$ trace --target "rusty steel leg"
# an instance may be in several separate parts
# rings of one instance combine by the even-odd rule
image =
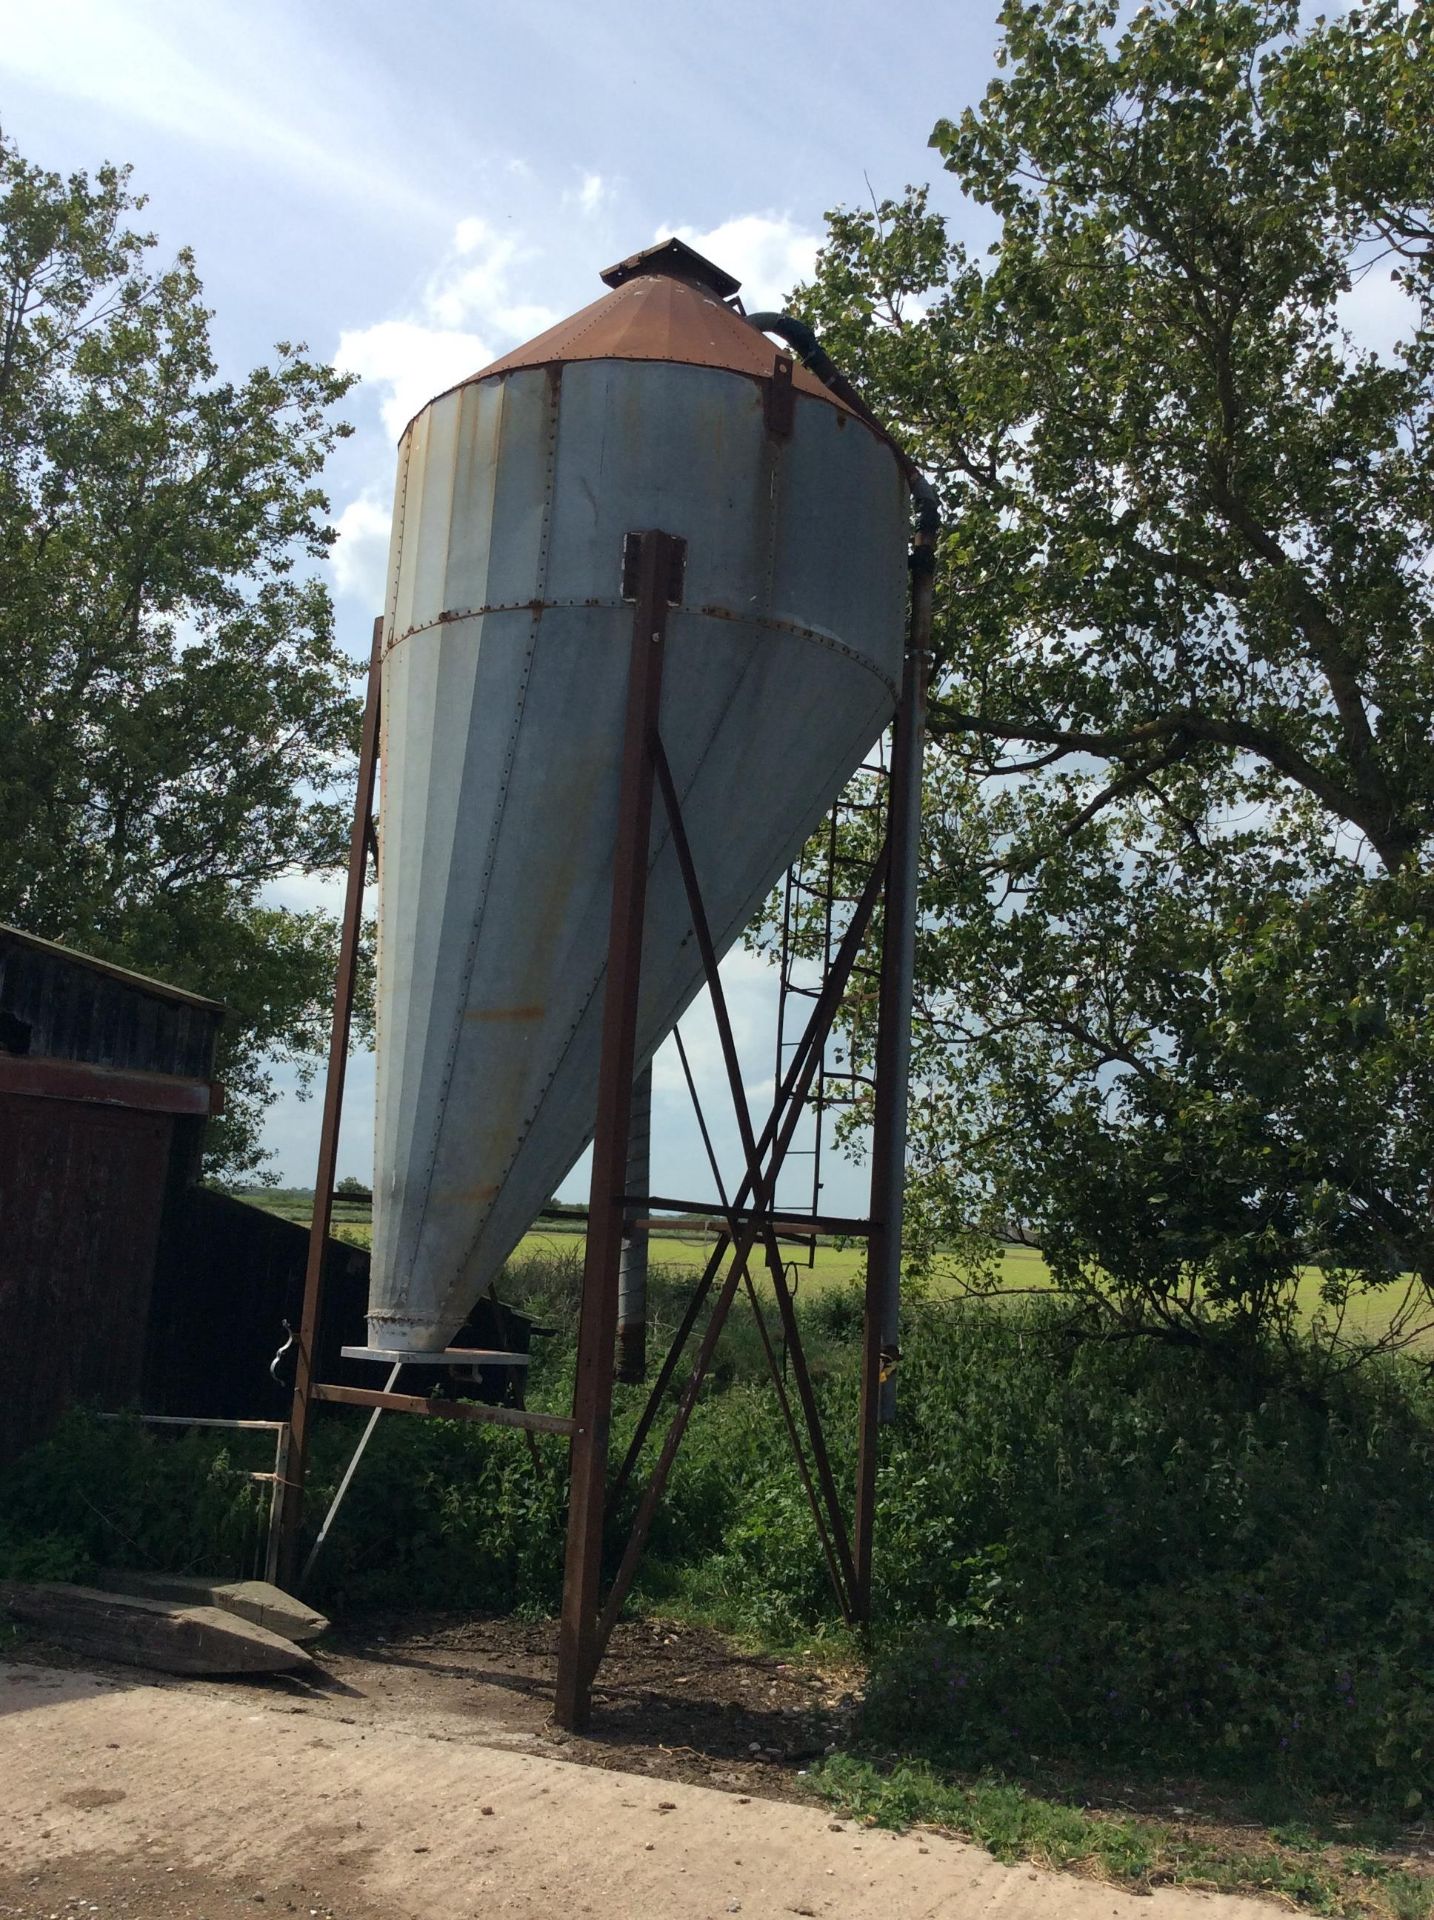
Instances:
[[[626,1384],[639,1384],[645,1379],[647,1367],[647,1295],[649,1232],[646,1221],[628,1221],[620,1263],[617,1365],[617,1378]],[[646,1193],[650,1187],[652,1071],[650,1064],[640,1072],[634,1082],[625,1193]]]
[[[866,1275],[854,1525],[855,1607],[858,1621],[870,1621],[879,1426],[894,1416],[907,1132],[907,1115],[922,796],[925,688],[932,610],[933,548],[921,538],[912,551],[911,621],[901,704],[896,718],[889,792],[888,863],[879,987],[872,1153],[871,1227]]]
[[[325,1259],[331,1218],[337,1149],[352,1016],[368,854],[374,839],[372,812],[379,747],[383,620],[374,621],[360,750],[340,948],[302,1310],[297,1340],[287,1467],[279,1525],[279,1568],[284,1584],[293,1583],[298,1570],[298,1543],[308,1459],[308,1429],[316,1338],[321,1314]]]
[[[651,826],[653,767],[670,584],[684,544],[667,533],[648,531],[641,536],[620,787],[593,1156],[574,1397],[569,1509],[554,1716],[565,1729],[582,1730],[589,1717],[592,1674],[595,1664],[618,1286],[636,1043],[636,1024]]]

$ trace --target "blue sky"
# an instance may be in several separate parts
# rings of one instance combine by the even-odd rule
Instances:
[[[0,123],[29,159],[65,171],[128,159],[163,249],[192,244],[212,307],[223,372],[238,375],[286,338],[363,375],[347,411],[356,428],[327,475],[339,538],[330,569],[341,633],[362,654],[381,598],[397,431],[425,399],[600,293],[599,268],[675,231],[742,278],[748,304],[772,305],[811,268],[826,210],[930,180],[956,234],[978,244],[991,230],[934,165],[926,143],[933,122],[978,99],[994,70],[996,0],[917,7],[908,0],[854,0],[811,16],[742,1],[724,6],[581,5],[553,0],[512,8],[258,0],[0,0]],[[671,1053],[658,1064],[653,1190],[710,1195],[711,1185]],[[773,992],[765,962],[738,952],[725,969],[754,1099],[769,1091]],[[312,1182],[319,1103],[298,1101],[287,1075],[266,1136],[285,1182]],[[1366,345],[1388,346],[1405,309],[1383,274],[1364,281],[1347,302],[1349,325]],[[339,1170],[369,1177],[372,1061],[352,1066]],[[736,1130],[722,1118],[723,1077],[711,1024],[693,1014],[683,1028],[730,1170]],[[862,1208],[864,1179],[832,1161],[825,1203],[844,1212]],[[295,877],[274,892],[297,906],[326,895],[313,881]]]
[[[340,537],[330,569],[341,632],[357,655],[381,601],[397,431],[428,397],[597,295],[602,265],[676,231],[742,278],[748,304],[772,305],[811,268],[826,210],[933,177],[927,138],[934,120],[977,98],[994,70],[995,4],[931,6],[864,0],[812,16],[761,5],[581,5],[555,0],[515,7],[254,0],[0,0],[0,122],[28,159],[65,172],[129,160],[162,249],[195,248],[223,372],[239,375],[283,338],[362,374],[347,411],[356,428],[326,476]],[[674,1058],[657,1067],[654,1189],[712,1193]],[[766,963],[739,952],[725,968],[753,1098],[769,1092],[773,993]],[[319,1102],[297,1100],[287,1074],[266,1135],[285,1183],[311,1183]],[[359,1057],[351,1068],[339,1170],[369,1177],[373,1063]],[[731,1172],[736,1130],[724,1121],[721,1065],[710,1023],[694,1013],[683,1029]],[[832,1162],[825,1204],[860,1209],[863,1177]],[[326,894],[311,879],[278,885],[275,896],[300,906]],[[951,184],[937,190],[959,230],[975,236]]]

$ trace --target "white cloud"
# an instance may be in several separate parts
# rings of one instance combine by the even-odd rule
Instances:
[[[824,234],[799,227],[789,216],[767,213],[736,216],[705,232],[690,227],[660,228],[653,238],[661,240],[674,234],[742,282],[742,299],[749,312],[780,307],[797,283],[811,276]]]
[[[362,599],[377,611],[383,607],[391,518],[389,509],[372,493],[365,493],[348,503],[334,523],[338,538],[331,555],[337,589],[342,594],[352,594]]]
[[[543,305],[513,301],[509,290],[514,268],[533,255],[514,238],[499,236],[483,218],[469,215],[457,224],[450,253],[426,284],[421,305],[426,318],[445,328],[457,328],[474,319],[507,342],[525,339],[553,324],[557,316]]]
[[[431,398],[481,369],[507,347],[551,326],[558,317],[545,306],[513,298],[514,272],[533,255],[513,238],[501,236],[480,216],[468,216],[457,222],[448,253],[427,281],[413,312],[366,327],[342,331],[334,363],[380,388],[383,423],[394,439]]]
[[[612,197],[612,190],[601,174],[594,172],[585,172],[575,197],[579,207],[584,214],[590,216],[596,213],[606,201]]]
[[[389,320],[364,329],[342,331],[333,361],[340,370],[355,373],[381,390],[382,421],[391,438],[396,440],[412,417],[436,395],[471,375],[497,356],[480,335],[463,330],[450,330],[411,320]]]
[[[9,72],[64,97],[101,107],[201,147],[236,153],[262,172],[297,178],[334,196],[420,218],[434,216],[439,201],[423,184],[403,178],[396,154],[375,149],[367,93],[352,70],[343,69],[329,34],[317,43],[298,10],[266,8],[256,25],[253,6],[218,0],[202,7],[157,0],[142,9],[102,0],[48,0],[46,5],[5,8],[4,63]],[[328,85],[315,90],[312,75],[322,67]],[[344,101],[342,113],[325,101]]]

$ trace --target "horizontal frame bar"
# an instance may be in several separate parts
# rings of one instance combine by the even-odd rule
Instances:
[[[311,1390],[312,1399],[332,1404],[471,1421],[572,1437],[578,1428],[571,1418],[475,1402],[437,1399],[315,1382]]]
[[[353,1345],[340,1348],[341,1357],[347,1360],[381,1362],[387,1364],[469,1367],[528,1367],[532,1355],[505,1350],[467,1349],[450,1348],[426,1351]]]
[[[243,1431],[282,1432],[288,1423],[284,1421],[191,1416],[177,1416],[125,1411],[102,1411],[95,1414],[98,1419],[120,1421],[133,1419],[150,1425],[166,1425],[184,1428],[213,1428]]]
[[[624,1204],[636,1208],[662,1208],[681,1217],[657,1217],[645,1214],[630,1218],[627,1224],[650,1229],[677,1228],[726,1231],[728,1212],[734,1212],[738,1222],[753,1221],[786,1237],[805,1239],[814,1233],[845,1237],[867,1237],[878,1223],[866,1218],[803,1214],[780,1210],[760,1214],[746,1208],[724,1209],[719,1205],[680,1202],[657,1196],[624,1196]]]

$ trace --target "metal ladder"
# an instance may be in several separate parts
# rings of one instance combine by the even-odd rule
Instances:
[[[816,1000],[822,992],[857,895],[844,888],[845,871],[853,866],[864,875],[868,861],[841,853],[849,827],[863,815],[869,818],[868,838],[879,846],[886,815],[889,777],[888,736],[884,733],[835,801],[823,825],[810,838],[784,876],[777,953],[779,977],[775,1045],[775,1082],[779,1085],[806,1023],[793,1002]],[[822,1211],[823,1161],[828,1142],[827,1107],[854,1092],[861,1078],[840,1040],[829,1040],[818,1066],[806,1112],[787,1155],[787,1166],[796,1163],[796,1182],[788,1174],[778,1186],[782,1212],[817,1216]],[[801,1243],[805,1253],[796,1264],[815,1265],[817,1238],[815,1232]],[[858,962],[852,978],[874,979],[878,969]]]

